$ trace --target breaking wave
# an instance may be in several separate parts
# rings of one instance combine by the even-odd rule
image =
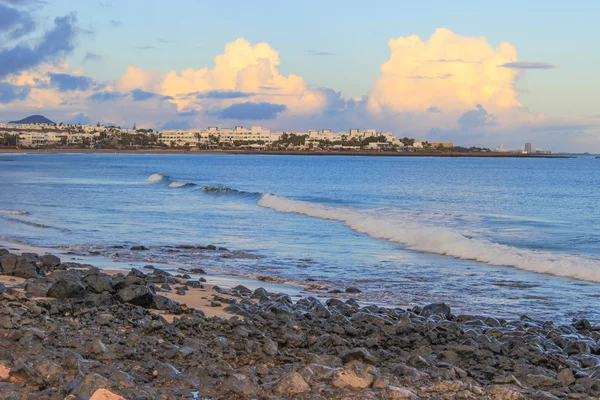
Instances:
[[[12,210],[0,210],[0,214],[11,215],[27,215],[30,213],[26,211]]]
[[[181,188],[185,187],[196,186],[194,183],[189,183],[175,182],[171,182],[168,187],[171,188]]]
[[[246,196],[257,197],[263,194],[256,192],[249,192],[227,187],[217,186],[202,186],[202,191],[206,193],[212,194],[235,195]]]
[[[166,175],[160,174],[152,174],[145,180],[148,182],[159,182],[164,180],[168,178]]]
[[[523,249],[495,243],[486,239],[466,237],[456,230],[435,226],[428,226],[414,222],[396,220],[348,207],[333,207],[280,197],[270,194],[264,194],[257,203],[260,206],[284,213],[294,213],[327,220],[340,221],[355,231],[372,237],[402,244],[411,250],[448,256],[460,259],[477,261],[495,266],[510,266],[529,271],[600,283],[600,260],[578,256]]]

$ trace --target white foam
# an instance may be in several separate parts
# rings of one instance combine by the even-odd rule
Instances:
[[[163,180],[164,178],[165,180],[165,175],[159,174],[152,174],[145,180],[148,182],[158,182]]]
[[[486,239],[466,237],[456,230],[435,226],[428,226],[414,222],[390,219],[352,208],[333,207],[285,198],[265,193],[257,204],[280,212],[301,214],[327,220],[339,221],[357,232],[405,245],[410,250],[439,254],[467,260],[473,260],[496,266],[510,266],[525,270],[600,283],[600,260],[578,256],[522,249],[492,242]]]
[[[175,182],[171,182],[168,187],[171,188],[179,188],[184,187],[190,185],[187,183]]]
[[[12,210],[0,210],[0,214],[15,215],[25,215],[30,214],[26,211]]]

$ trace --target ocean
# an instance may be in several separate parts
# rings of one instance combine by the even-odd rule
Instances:
[[[355,286],[363,292],[353,296],[362,302],[404,307],[440,301],[452,305],[455,313],[490,314],[508,318],[525,314],[536,319],[564,322],[583,317],[600,322],[600,160],[593,157],[553,158],[475,158],[170,154],[0,154],[0,237],[5,241],[52,248],[83,260],[96,255],[127,266],[131,261],[200,266],[214,272],[287,283],[327,298],[327,291]],[[209,244],[221,249],[208,251],[199,247]],[[130,246],[145,246],[148,250],[132,251]]]

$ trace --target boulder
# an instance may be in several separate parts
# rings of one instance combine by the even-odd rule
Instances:
[[[151,307],[154,302],[154,295],[150,289],[146,286],[138,285],[131,285],[125,287],[119,291],[116,295],[117,300],[124,303],[128,303],[140,306],[146,308]]]
[[[444,303],[435,303],[431,304],[425,306],[421,312],[422,315],[427,316],[434,316],[434,315],[442,317],[445,319],[449,319],[451,315],[451,307]]]
[[[85,293],[85,288],[78,277],[74,274],[64,274],[55,282],[50,286],[46,295],[49,297],[60,299],[77,298],[82,297]]]
[[[105,291],[109,292],[113,292],[113,288],[112,279],[109,275],[101,273],[97,268],[93,268],[88,271],[84,277],[83,281],[89,289],[97,293],[101,293]]]
[[[344,351],[339,355],[343,362],[346,363],[353,361],[360,361],[369,364],[374,365],[377,363],[377,359],[365,348],[355,348]]]
[[[40,261],[42,262],[42,265],[46,271],[51,271],[58,268],[57,267],[61,264],[61,262],[60,258],[54,255],[48,254],[40,257]]]
[[[299,374],[295,372],[291,372],[283,375],[279,382],[273,388],[274,392],[285,397],[291,396],[296,394],[310,391],[310,386],[303,377]]]

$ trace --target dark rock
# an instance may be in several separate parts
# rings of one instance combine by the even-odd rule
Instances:
[[[155,295],[154,298],[154,302],[152,306],[150,307],[159,310],[163,310],[174,311],[179,310],[180,306],[179,303],[176,302],[164,296],[160,295]]]
[[[356,287],[349,287],[345,289],[345,292],[348,293],[355,294],[362,293],[362,291]]]
[[[377,360],[367,349],[363,348],[354,348],[356,349],[351,349],[343,351],[339,355],[343,362],[346,363],[357,360],[368,364],[375,365],[377,364]]]
[[[242,294],[248,295],[252,293],[252,290],[242,285],[238,285],[234,287],[233,290],[235,290]]]
[[[113,288],[112,279],[109,275],[102,273],[97,269],[93,268],[87,272],[83,279],[83,283],[85,283],[87,287],[97,293],[101,293],[105,291],[109,292],[113,292]]]
[[[152,373],[154,376],[163,381],[170,381],[176,379],[180,373],[174,366],[168,363],[158,363]]]
[[[86,376],[80,381],[73,392],[73,394],[81,396],[88,398],[92,396],[94,392],[100,389],[110,389],[111,386],[110,381],[100,375],[94,373]]]
[[[443,317],[445,319],[449,319],[451,316],[451,308],[444,303],[436,303],[430,304],[425,306],[420,314],[427,316],[431,315],[431,316],[435,315]]]
[[[152,306],[154,299],[154,295],[150,289],[146,286],[136,285],[130,285],[120,290],[116,295],[117,300],[124,303],[128,303],[140,306],[146,308]]]
[[[85,292],[85,288],[79,278],[74,274],[63,274],[55,283],[51,285],[47,292],[47,296],[59,299],[79,298],[83,296]]]
[[[206,271],[204,269],[200,268],[193,268],[189,271],[192,273],[197,274],[202,274],[202,275],[206,274]]]
[[[58,268],[61,263],[61,262],[60,258],[54,255],[48,254],[40,257],[40,261],[42,262],[42,265],[46,271],[51,271]]]
[[[182,287],[177,287],[176,290],[176,294],[179,295],[183,296],[186,295],[186,292],[184,288]]]
[[[149,249],[144,246],[132,246],[130,249],[130,250],[135,251],[144,251]]]

